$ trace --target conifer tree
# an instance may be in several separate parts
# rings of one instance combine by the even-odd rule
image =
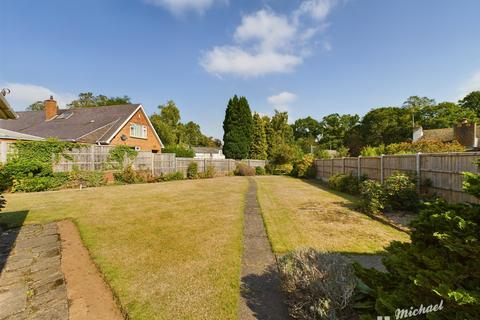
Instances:
[[[258,113],[255,112],[253,116],[253,128],[252,143],[250,149],[250,158],[252,159],[267,160],[267,151],[268,147],[266,137],[265,126],[264,122]]]
[[[240,97],[235,96],[229,100],[225,115],[225,119],[223,124],[224,134],[223,140],[224,140],[223,152],[227,158],[238,159],[248,158],[252,139],[253,121],[251,111],[247,99],[244,97]]]

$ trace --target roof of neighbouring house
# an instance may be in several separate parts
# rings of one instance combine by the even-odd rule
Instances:
[[[0,128],[0,139],[17,140],[35,141],[44,140],[44,138],[39,137],[31,135],[21,133],[13,131]]]
[[[0,128],[26,134],[45,138],[52,137],[62,140],[89,143],[109,143],[117,133],[138,110],[143,107],[139,104],[125,104],[119,105],[88,108],[82,108],[59,110],[57,116],[50,120],[46,121],[44,111],[30,111],[18,112],[18,119],[15,121],[0,120]],[[159,138],[160,144],[164,147]]]
[[[0,93],[0,119],[16,119],[16,115],[14,111],[11,108],[8,102],[2,93]]]
[[[453,128],[444,128],[440,129],[431,129],[423,130],[423,135],[420,139],[427,140],[440,141],[445,142],[449,142],[454,140],[454,132]]]
[[[215,154],[220,153],[218,152],[222,150],[221,148],[209,147],[192,147],[195,153],[211,153]]]

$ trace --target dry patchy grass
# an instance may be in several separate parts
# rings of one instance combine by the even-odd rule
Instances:
[[[301,180],[288,177],[274,176],[255,177],[258,185],[258,197],[262,210],[267,232],[275,252],[282,253],[302,247],[311,247],[321,250],[350,253],[373,253],[381,251],[391,240],[408,241],[409,237],[405,234],[353,210],[353,204],[351,200]]]
[[[244,197],[247,187],[246,178],[228,178],[122,186],[26,194],[7,194],[8,207],[0,215],[0,222],[12,225],[21,223],[21,211],[28,211],[25,223],[42,223],[71,217],[78,225],[83,241],[122,305],[132,319],[236,319],[239,287],[239,276],[242,247],[242,234]]]

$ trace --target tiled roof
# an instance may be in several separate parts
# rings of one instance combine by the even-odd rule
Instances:
[[[454,132],[453,128],[443,128],[441,129],[431,129],[423,130],[423,135],[421,139],[428,140],[447,142],[455,140],[454,139]]]
[[[53,137],[62,140],[75,141],[89,143],[94,143],[107,141],[125,121],[127,121],[140,104],[125,104],[121,105],[87,108],[83,108],[63,110],[59,110],[58,116],[50,120],[46,121],[44,111],[35,111],[17,112],[19,118],[13,121],[5,120],[0,120],[0,128],[35,136],[46,138]]]
[[[193,149],[195,153],[209,153],[218,154],[221,149],[222,148],[208,147],[195,147],[191,148]]]

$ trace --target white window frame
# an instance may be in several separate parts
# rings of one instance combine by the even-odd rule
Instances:
[[[147,126],[139,124],[133,123],[131,124],[130,125],[130,136],[134,138],[147,139],[148,137],[148,131]]]

